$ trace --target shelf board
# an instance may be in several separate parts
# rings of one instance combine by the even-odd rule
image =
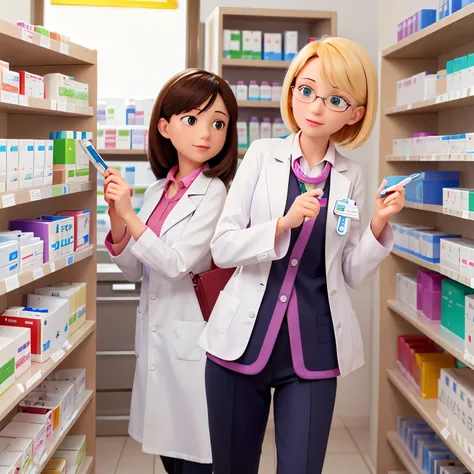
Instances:
[[[37,65],[46,66],[53,66],[87,64],[92,65],[97,63],[97,52],[86,48],[71,42],[67,46],[62,46],[59,41],[50,40],[50,48],[43,47],[42,35],[32,32],[30,36],[30,40],[24,40],[28,35],[24,33],[22,28],[4,20],[0,20],[0,57],[5,61],[9,62],[12,67],[19,66],[33,66]]]
[[[147,151],[143,150],[126,150],[106,149],[102,149],[97,151],[102,156],[108,161],[138,161],[143,162],[148,161]]]
[[[398,456],[400,460],[403,464],[410,474],[426,474],[426,472],[417,465],[416,461],[411,453],[407,448],[400,437],[397,432],[388,432],[387,435],[387,440]]]
[[[407,156],[402,156],[386,155],[386,162],[425,162],[429,161],[440,162],[474,162],[474,154],[468,154],[446,155],[438,155],[434,154],[434,155]]]
[[[48,262],[34,270],[30,270],[22,272],[4,279],[0,280],[0,296],[25,286],[48,275],[92,256],[94,252],[94,245],[90,245],[85,248],[75,252],[67,256],[58,259],[52,262]]]
[[[221,61],[222,66],[237,67],[245,67],[260,68],[283,69],[287,69],[291,63],[291,61],[267,60],[238,59],[232,59],[223,58]]]
[[[405,207],[407,208],[425,211],[438,213],[443,214],[443,206],[437,205],[424,204],[406,201],[405,203]]]
[[[388,378],[392,383],[415,409],[425,420],[438,435],[443,439],[445,443],[470,472],[474,472],[474,462],[455,441],[451,435],[445,438],[441,432],[445,428],[445,424],[437,417],[437,399],[423,399],[407,381],[398,369],[388,369],[387,374]]]
[[[387,302],[389,308],[394,312],[403,318],[436,343],[459,360],[463,362],[474,370],[474,364],[464,358],[464,341],[454,334],[441,326],[439,321],[432,321],[424,316],[421,312],[415,311],[397,299],[394,299]]]
[[[81,467],[77,474],[89,474],[92,472],[93,464],[93,458],[91,457],[85,457],[85,458]]]
[[[26,204],[36,201],[71,194],[88,191],[95,189],[96,187],[93,182],[87,181],[89,182],[83,182],[36,187],[25,189],[20,189],[3,193],[0,194],[0,209]]]
[[[402,251],[396,249],[392,249],[392,254],[404,259],[412,262],[416,264],[429,270],[432,270],[441,273],[441,268],[439,264],[434,264]]]
[[[80,417],[94,397],[94,390],[86,390],[82,400],[78,403],[74,412],[66,423],[62,427],[57,430],[49,444],[48,448],[42,457],[39,464],[35,469],[31,471],[31,474],[41,474],[47,463],[53,456],[60,445],[76,422]],[[87,470],[83,471],[84,463],[81,467],[80,473],[84,472],[88,472]],[[90,466],[86,468],[90,470]]]
[[[30,368],[16,380],[14,384],[3,393],[0,398],[1,402],[0,409],[0,419],[3,419],[9,412],[15,408],[25,396],[33,390],[65,360],[87,337],[95,331],[96,325],[96,321],[86,321],[68,340],[60,351],[56,353],[54,359],[50,358],[46,362],[42,363],[33,362]]]
[[[277,9],[234,7],[219,6],[217,8],[220,13],[225,16],[240,17],[265,17],[265,19],[273,18],[277,19],[294,20],[303,20],[305,23],[312,20],[317,20],[334,19],[335,15],[333,12],[327,11],[301,10],[295,10],[285,9],[283,10]]]
[[[470,88],[470,90],[459,91],[450,95],[452,96],[447,100],[440,100],[439,97],[423,101],[416,102],[408,105],[394,106],[385,109],[385,115],[391,116],[392,115],[420,114],[431,113],[436,113],[443,110],[461,108],[472,106],[474,105],[474,88]]]
[[[279,109],[280,107],[280,102],[271,101],[259,100],[240,100],[238,101],[238,105],[239,107],[250,108],[272,108]]]
[[[41,99],[24,96],[20,96],[19,105],[0,102],[0,113],[20,114],[31,115],[43,115],[73,117],[94,117],[94,108],[90,106],[86,107],[74,107],[75,111],[71,111],[59,110],[57,102],[49,99]]]
[[[474,31],[472,27],[474,20],[474,6],[470,5],[442,20],[414,34],[392,46],[382,51],[382,57],[389,59],[418,59],[437,58],[442,55],[464,46],[468,43],[474,41]]]

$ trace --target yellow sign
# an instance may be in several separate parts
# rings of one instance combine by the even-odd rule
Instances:
[[[86,6],[112,7],[133,8],[167,9],[178,9],[178,0],[50,0],[52,5]]]

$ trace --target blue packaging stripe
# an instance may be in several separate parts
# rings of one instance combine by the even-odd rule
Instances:
[[[5,145],[1,145],[3,146],[0,146],[0,152],[5,152],[7,151],[7,147]]]
[[[42,145],[41,145],[39,146],[38,147],[38,151],[45,151],[46,149],[46,147]]]
[[[34,146],[30,145],[27,147],[27,151],[34,151]]]
[[[10,148],[10,152],[18,152],[18,146],[11,146]]]
[[[51,341],[47,341],[44,345],[43,343],[43,350],[44,352],[50,349],[51,343]]]
[[[17,260],[18,258],[18,251],[13,251],[15,252],[10,253],[9,257],[9,261]]]

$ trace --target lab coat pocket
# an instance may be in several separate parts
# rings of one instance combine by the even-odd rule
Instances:
[[[227,293],[223,289],[220,293],[213,310],[210,319],[211,324],[216,327],[219,332],[223,333],[227,332],[241,302],[241,300]]]
[[[135,353],[136,357],[138,357],[140,352],[142,339],[142,335],[143,319],[142,314],[139,307],[137,307],[136,314],[136,318],[135,339]]]
[[[358,319],[354,309],[350,314],[349,319],[350,319],[352,339],[354,350],[362,352],[363,350],[363,343],[361,331]]]
[[[198,345],[198,340],[204,330],[206,323],[203,321],[190,321],[172,320],[172,342],[175,358],[184,361],[201,361],[204,351]]]

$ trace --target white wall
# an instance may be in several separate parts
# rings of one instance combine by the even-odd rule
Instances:
[[[136,98],[155,97],[166,80],[176,73],[185,68],[186,60],[186,0],[180,0],[178,10],[134,9],[99,7],[59,6],[50,4],[49,0],[45,0],[45,26],[68,35],[72,41],[98,51],[99,77],[98,81],[99,97],[115,97]],[[19,0],[0,0],[6,2]]]
[[[366,48],[373,59],[377,61],[377,0],[340,0],[336,1],[330,0],[292,0],[291,9],[338,11],[338,35],[346,37],[359,43]],[[361,323],[365,344],[366,366],[347,378],[339,380],[338,399],[336,409],[337,415],[360,416],[369,416],[370,399],[370,370],[372,310],[372,289],[370,283],[365,289],[354,294],[353,301]],[[368,144],[359,150],[351,154],[359,161],[366,164],[367,197],[366,217],[372,214],[373,196],[376,190],[376,184],[371,169],[377,160],[377,154],[374,135]],[[203,22],[216,6],[260,7],[265,8],[269,6],[268,0],[201,0],[201,18]],[[288,0],[274,0],[270,3],[272,8],[281,9],[290,8]]]
[[[30,0],[0,0],[0,18],[7,21],[14,23],[18,21],[30,21],[31,5]]]

